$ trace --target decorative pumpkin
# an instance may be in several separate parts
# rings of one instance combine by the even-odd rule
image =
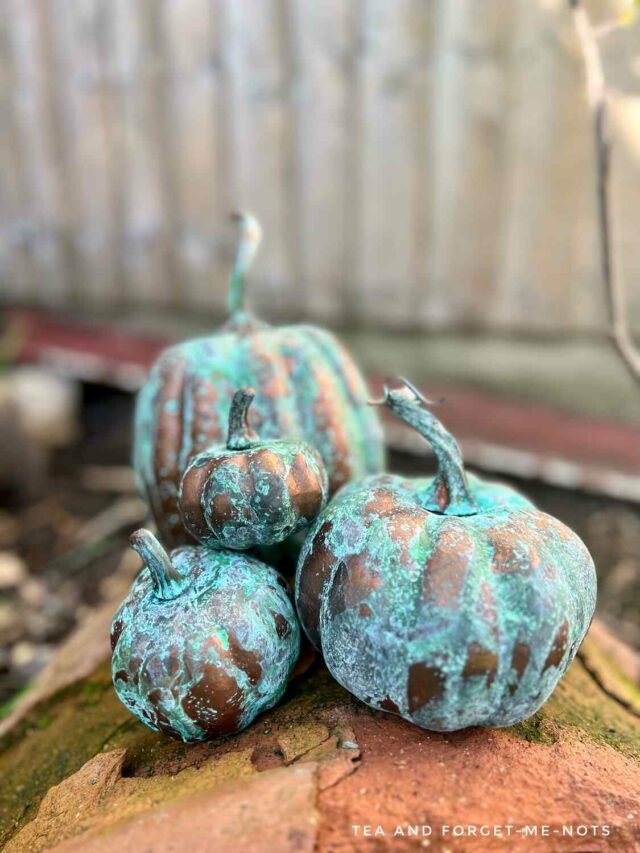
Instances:
[[[374,708],[395,713],[424,728],[445,732],[473,725],[506,727],[530,716],[545,702],[572,660],[591,622],[596,600],[596,579],[593,561],[581,540],[561,522],[542,512],[512,489],[465,474],[458,443],[424,406],[428,401],[406,381],[403,388],[384,391],[388,408],[430,441],[439,467],[434,478],[408,479],[392,475],[373,476],[345,488],[316,520],[303,547],[297,568],[296,601],[300,619],[311,641],[321,648],[329,671],[347,689]]]
[[[312,325],[273,328],[244,311],[244,278],[261,238],[260,226],[252,216],[240,215],[241,239],[230,281],[230,320],[215,334],[171,347],[158,358],[137,399],[134,436],[134,464],[141,491],[148,503],[163,539],[171,545],[192,541],[184,529],[178,507],[178,494],[182,476],[194,456],[224,439],[229,405],[237,388],[255,386],[258,396],[251,416],[263,439],[300,438],[319,450],[328,472],[330,495],[351,479],[382,470],[384,460],[382,432],[377,416],[366,405],[366,385],[349,355],[332,334]]]
[[[199,541],[210,546],[243,550],[256,546],[266,546],[279,543],[314,520],[324,506],[328,487],[326,469],[318,451],[301,441],[287,440],[262,441],[248,425],[247,414],[255,395],[254,389],[247,388],[235,392],[230,408],[227,444],[215,446],[197,455],[191,462],[182,479],[179,501],[185,528]]]
[[[153,534],[142,529],[131,536],[131,545],[141,556],[145,566],[116,615],[111,630],[113,683],[120,699],[131,712],[151,728],[188,743],[240,731],[260,713],[270,708],[282,697],[300,649],[300,631],[284,580],[268,566],[242,554],[187,546],[174,551],[170,558]]]

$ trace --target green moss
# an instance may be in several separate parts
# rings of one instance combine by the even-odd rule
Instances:
[[[364,716],[376,713],[352,698],[321,667],[292,683],[282,703],[262,717],[246,732],[224,739],[191,747],[153,733],[131,716],[117,699],[111,685],[109,662],[105,662],[90,678],[64,689],[36,707],[0,743],[0,847],[36,814],[39,802],[49,788],[71,775],[99,752],[120,748],[128,749],[124,775],[130,777],[171,776],[189,767],[200,767],[211,759],[233,764],[235,756],[246,750],[276,748],[278,734],[285,731],[291,739],[298,726],[306,727],[322,708],[339,709],[341,714]],[[578,659],[571,667],[551,698],[536,715],[506,731],[540,748],[545,748],[566,735],[609,746],[640,763],[640,720],[602,692]],[[241,762],[233,772],[246,772],[246,763]]]
[[[34,708],[26,716],[0,743],[0,847],[23,824],[32,818],[35,807],[49,788],[76,771],[90,758],[102,750],[125,723],[144,731],[143,726],[131,718],[117,700],[110,686],[110,666],[106,664],[87,682],[82,682],[65,689]],[[102,691],[102,698],[90,707],[86,706],[85,691],[88,687],[90,695]]]
[[[518,737],[523,739],[531,743],[550,745],[556,742],[557,738],[550,722],[542,711],[540,711],[527,720],[510,728],[509,731]]]
[[[549,700],[535,716],[508,730],[516,736],[536,743],[555,743],[563,729],[569,729],[582,740],[604,744],[640,763],[640,722],[637,716],[606,694],[597,684],[578,658],[573,664]]]
[[[31,686],[30,683],[24,687],[16,691],[7,701],[0,705],[0,720],[7,718],[12,712],[22,698],[29,690]]]

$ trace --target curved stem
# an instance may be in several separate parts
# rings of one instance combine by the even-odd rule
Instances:
[[[384,402],[392,412],[421,434],[431,445],[438,464],[438,469],[433,481],[427,488],[417,493],[417,499],[426,510],[447,515],[464,516],[477,514],[478,508],[468,485],[461,452],[459,446],[454,438],[436,417],[423,406],[425,398],[406,381],[403,388],[390,390],[385,387]]]
[[[169,600],[179,596],[189,582],[173,565],[169,556],[157,538],[148,530],[142,529],[133,533],[130,537],[130,547],[140,555],[143,563],[149,571],[151,575],[155,596],[162,600]]]
[[[235,260],[231,273],[229,283],[228,308],[231,316],[236,316],[244,312],[244,278],[252,263],[262,238],[262,230],[258,221],[253,215],[244,213],[234,213],[231,218],[240,224],[240,233]]]
[[[258,436],[248,423],[248,411],[255,397],[255,392],[253,388],[245,388],[239,390],[235,393],[230,407],[228,431],[227,448],[231,450],[245,450],[260,440]]]

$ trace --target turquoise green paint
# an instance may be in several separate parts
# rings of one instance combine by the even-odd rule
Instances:
[[[272,707],[282,696],[299,653],[300,630],[285,584],[274,569],[242,554],[189,546],[175,550],[169,558],[149,531],[140,531],[132,536],[132,546],[141,554],[145,565],[114,619],[112,629],[112,671],[115,690],[126,707],[149,727],[189,743],[244,729],[258,714]]]
[[[440,465],[436,478],[409,479],[391,475],[372,476],[343,489],[313,524],[301,552],[296,577],[296,598],[300,620],[312,640],[321,647],[328,668],[343,686],[372,707],[393,712],[425,728],[447,732],[473,725],[508,726],[532,716],[547,699],[573,658],[590,624],[596,603],[596,577],[592,559],[582,541],[561,522],[541,512],[513,489],[464,474],[452,443],[423,408],[424,402],[407,387],[385,393],[386,405],[431,440]],[[443,480],[450,493],[462,498],[462,513],[452,512],[450,505],[433,510],[432,498]]]
[[[167,350],[158,358],[137,398],[134,432],[133,462],[141,494],[147,500],[164,541],[171,545],[189,541],[181,522],[178,506],[179,481],[192,458],[224,439],[231,399],[238,388],[253,387],[258,392],[252,412],[254,426],[259,429],[262,440],[291,439],[304,441],[319,451],[328,473],[331,494],[349,480],[382,470],[384,463],[383,434],[376,412],[366,405],[367,387],[346,351],[331,333],[313,326],[272,327],[252,317],[244,309],[244,276],[260,237],[252,217],[241,218],[241,240],[231,282],[230,305],[233,311],[227,324],[211,336],[184,342]],[[172,423],[173,438],[166,440],[166,425]]]

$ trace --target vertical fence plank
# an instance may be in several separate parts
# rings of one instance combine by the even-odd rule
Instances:
[[[438,57],[438,82],[434,97],[434,146],[433,229],[431,235],[430,297],[427,304],[427,320],[434,324],[455,322],[471,326],[483,325],[494,307],[497,265],[496,239],[501,227],[502,192],[504,172],[501,160],[505,90],[504,60],[508,42],[512,6],[493,0],[480,5],[466,1],[441,6],[440,53]]]
[[[112,0],[111,8],[114,43],[114,74],[117,81],[118,101],[116,105],[122,149],[121,166],[123,230],[122,245],[122,298],[131,304],[142,303],[154,308],[170,304],[173,296],[173,284],[167,254],[164,207],[166,200],[163,167],[159,145],[163,129],[159,123],[157,107],[154,101],[158,94],[158,77],[162,72],[154,41],[154,17],[158,10],[146,0],[132,4],[127,0]]]
[[[296,41],[295,57],[296,67],[293,110],[295,125],[294,145],[300,175],[298,207],[301,279],[297,286],[306,311],[321,321],[336,322],[342,319],[344,241],[348,238],[352,223],[348,221],[345,198],[354,188],[343,178],[349,143],[348,89],[349,41],[348,0],[329,0],[320,4],[312,0],[294,0],[290,6],[293,35]]]
[[[254,284],[249,295],[250,302],[267,313],[286,315],[295,314],[298,295],[295,290],[291,245],[298,235],[289,232],[290,218],[287,214],[286,192],[291,190],[287,171],[291,168],[288,115],[292,92],[282,54],[281,30],[282,0],[266,0],[257,4],[249,0],[226,0],[227,29],[226,33],[229,68],[229,119],[232,123],[232,152],[234,163],[234,184],[237,206],[254,212],[263,223],[265,238],[252,280]]]
[[[178,225],[174,248],[177,265],[176,274],[181,282],[181,296],[189,307],[223,310],[225,297],[222,286],[223,268],[220,246],[221,225],[228,212],[223,206],[227,194],[223,185],[226,179],[220,160],[221,135],[219,126],[221,74],[215,10],[209,0],[164,0],[162,22],[166,45],[167,115],[168,121],[165,130],[173,161],[175,196],[172,200]]]
[[[71,269],[68,235],[68,208],[65,202],[60,164],[61,151],[56,136],[55,115],[49,34],[47,30],[49,6],[37,0],[13,0],[6,6],[12,22],[12,39],[13,65],[15,72],[15,105],[16,135],[24,164],[24,190],[28,206],[28,215],[23,224],[27,236],[29,252],[33,260],[34,282],[41,302],[46,305],[61,305],[73,298],[73,291],[70,285]]]
[[[105,122],[103,70],[96,34],[104,24],[104,5],[98,0],[77,0],[71,8],[64,0],[50,0],[52,28],[54,35],[60,130],[65,147],[68,169],[65,191],[72,200],[71,237],[77,257],[77,274],[82,281],[78,286],[80,299],[103,310],[113,302],[115,290],[115,274],[111,184],[113,168],[109,134]]]
[[[504,167],[507,178],[504,225],[500,240],[499,298],[494,311],[494,322],[507,327],[551,329],[565,323],[567,328],[575,327],[576,315],[572,316],[567,304],[568,294],[577,295],[583,284],[583,276],[576,263],[577,222],[585,218],[593,225],[591,166],[585,156],[589,147],[588,114],[582,96],[581,82],[575,78],[576,69],[557,38],[554,22],[549,20],[536,4],[521,2],[512,34],[509,68],[509,108],[505,116],[507,131]]]
[[[266,236],[248,298],[267,315],[400,328],[472,327],[554,332],[603,329],[605,312],[598,272],[593,198],[591,137],[579,56],[572,51],[570,14],[525,1],[323,0],[31,0],[2,0],[0,31],[0,111],[5,132],[0,151],[4,190],[0,204],[0,271],[5,299],[100,307],[222,311],[234,237],[225,219],[230,208],[247,207],[262,219]],[[640,189],[619,155],[615,172],[620,246],[631,283],[640,268],[632,221]],[[607,69],[627,81],[629,53],[608,41]],[[629,299],[635,319],[640,307],[632,289]]]
[[[0,173],[2,177],[2,191],[0,195],[0,290],[5,299],[26,300],[32,296],[37,297],[28,245],[30,229],[27,189],[24,180],[22,151],[16,125],[14,98],[17,88],[11,44],[11,20],[5,5],[4,14],[0,15],[0,114],[3,120],[3,131],[0,135]]]
[[[581,64],[562,39],[555,33],[547,17],[541,24],[554,45],[546,63],[554,68],[553,78],[547,78],[548,86],[546,91],[541,87],[535,94],[536,98],[546,97],[552,100],[554,107],[552,115],[548,117],[552,135],[535,189],[541,200],[542,215],[535,230],[532,262],[535,270],[535,278],[532,284],[533,293],[537,294],[536,325],[541,329],[558,328],[580,330],[583,303],[591,290],[579,262],[581,234],[590,234],[596,238],[593,172],[595,163],[591,135],[591,121],[584,95],[584,80]],[[520,324],[527,325],[524,295],[519,304]],[[570,10],[565,9],[568,26],[568,35],[574,34]],[[595,266],[597,255],[595,250],[591,258]]]
[[[412,119],[415,151],[412,167],[412,274],[413,286],[408,295],[411,313],[406,325],[419,329],[428,313],[431,288],[430,271],[431,257],[430,236],[433,231],[436,212],[430,203],[431,189],[435,180],[434,145],[435,129],[432,105],[438,81],[437,77],[440,17],[434,3],[425,4],[417,0],[413,8],[413,29],[418,51],[418,62],[414,76]]]
[[[416,141],[413,121],[414,91],[418,72],[424,59],[418,39],[421,33],[416,24],[416,8],[412,0],[404,0],[391,4],[384,0],[367,0],[363,7],[364,21],[364,51],[361,95],[363,132],[361,153],[362,187],[361,206],[362,250],[359,260],[359,316],[363,322],[381,322],[393,326],[405,326],[412,318],[413,275],[414,159],[416,155]]]

